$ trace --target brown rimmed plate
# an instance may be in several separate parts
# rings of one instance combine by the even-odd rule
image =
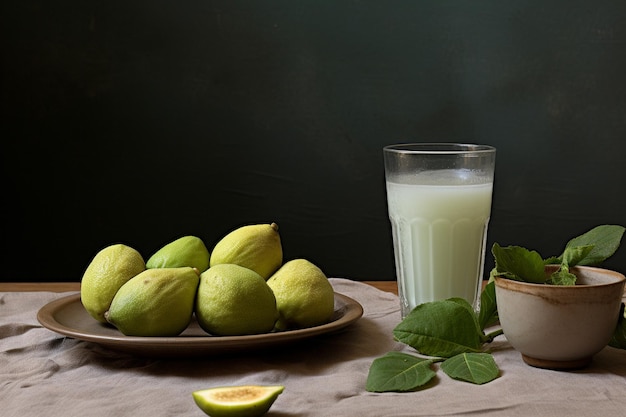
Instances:
[[[164,357],[185,357],[221,354],[240,350],[259,349],[309,338],[320,335],[339,331],[357,321],[363,315],[363,308],[358,302],[342,294],[335,293],[335,311],[333,317],[329,323],[309,328],[255,335],[235,336],[211,336],[204,332],[194,319],[181,335],[174,337],[145,337],[125,336],[112,326],[100,323],[90,316],[81,303],[79,293],[53,300],[38,311],[37,319],[43,326],[57,333],[76,339],[95,343],[111,349],[137,355]]]

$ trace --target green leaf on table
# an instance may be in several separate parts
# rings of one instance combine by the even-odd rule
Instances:
[[[479,330],[475,313],[456,299],[419,304],[394,328],[393,333],[396,339],[412,347],[424,355],[447,358],[463,352],[476,352],[481,348],[483,332]]]
[[[589,265],[591,266],[598,265],[613,255],[618,248],[625,230],[624,227],[617,225],[600,225],[581,235],[570,240],[566,245],[565,252],[569,247],[593,246],[593,249],[582,259],[575,264],[579,265]],[[563,260],[564,253],[559,257]]]
[[[463,298],[457,297],[447,299],[447,301],[456,303],[461,307],[465,308],[469,315],[469,316],[473,318],[477,333],[481,333],[482,329],[478,320],[478,317],[475,312],[473,307],[468,301]]]
[[[411,391],[429,382],[436,374],[431,368],[434,360],[430,359],[421,358],[400,352],[390,352],[385,355],[374,360],[371,365],[366,383],[366,390],[370,392],[400,392]]]
[[[498,377],[500,371],[491,354],[487,353],[464,353],[455,356],[444,361],[441,365],[441,369],[451,378],[481,385],[490,382]]]
[[[498,243],[494,243],[492,250],[498,274],[503,274],[506,278],[535,283],[544,283],[546,279],[545,274],[544,261],[538,252],[529,250],[519,246],[515,246],[501,247]]]
[[[613,335],[608,345],[615,348],[622,349],[626,349],[626,317],[625,306],[622,302],[620,313],[620,318]]]
[[[497,323],[499,316],[498,318],[497,304],[495,294],[495,283],[491,280],[485,287],[481,293],[481,298],[480,309],[478,317],[479,325],[480,329],[483,330],[488,327]]]

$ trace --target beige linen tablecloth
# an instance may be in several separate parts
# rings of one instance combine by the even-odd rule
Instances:
[[[626,416],[626,351],[606,348],[598,354],[589,368],[578,371],[562,372],[537,369],[524,364],[519,354],[513,350],[502,336],[493,343],[494,357],[502,372],[497,380],[482,386],[452,380],[438,369],[436,379],[428,388],[409,393],[368,393],[364,388],[371,361],[391,350],[413,351],[392,339],[392,330],[400,319],[397,297],[362,283],[336,278],[331,280],[336,291],[355,299],[365,308],[363,317],[343,332],[317,337],[302,343],[287,345],[270,352],[248,351],[229,356],[218,356],[190,359],[156,359],[137,357],[108,350],[96,344],[67,338],[43,328],[36,320],[36,312],[48,302],[68,294],[43,292],[27,293],[0,293],[0,417],[54,416],[204,416],[192,399],[190,392],[215,386],[247,384],[282,384],[286,388],[267,415],[276,417],[299,416],[468,416]]]

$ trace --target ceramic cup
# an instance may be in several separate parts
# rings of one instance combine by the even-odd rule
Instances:
[[[524,361],[530,365],[543,368],[560,369],[573,369],[587,366],[594,355],[606,346],[614,333],[619,317],[626,279],[621,273],[605,269],[580,266],[569,270],[577,276],[577,285],[567,286],[525,283],[498,277],[495,280],[496,298],[500,322],[505,336],[513,347],[521,353]],[[546,274],[552,273],[559,266],[551,265],[546,267]]]

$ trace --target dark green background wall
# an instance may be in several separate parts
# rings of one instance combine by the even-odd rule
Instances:
[[[358,279],[394,279],[390,228],[386,212],[382,151],[385,144],[413,141],[457,141],[492,144],[498,148],[495,191],[488,243],[524,245],[555,256],[568,239],[604,222],[626,225],[625,169],[626,141],[626,4],[623,0],[431,1],[232,1],[136,2],[23,0],[2,2],[0,17],[2,55],[1,108],[2,166],[2,281],[79,280],[92,255],[108,244],[122,241],[140,250],[146,258],[163,244],[185,234],[196,234],[211,246],[224,234],[242,224],[274,221],[280,224],[286,258],[306,257],[319,264],[328,275]],[[626,272],[626,250],[621,250],[607,265]]]

